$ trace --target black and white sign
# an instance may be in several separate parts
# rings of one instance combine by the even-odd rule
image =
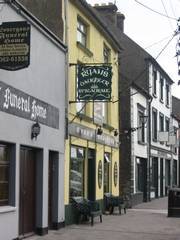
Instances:
[[[28,67],[30,63],[30,24],[29,24],[25,21],[19,21],[17,22],[3,22],[0,26],[0,68],[7,70],[13,71]]]
[[[0,111],[2,111],[19,117],[34,121],[38,121],[38,122],[53,128],[59,129],[59,109],[51,105],[31,96],[2,82],[0,82]]]

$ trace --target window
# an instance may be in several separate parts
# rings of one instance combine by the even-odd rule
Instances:
[[[106,102],[102,103],[102,109],[103,119],[103,123],[108,123],[108,104],[109,103]]]
[[[137,126],[139,127],[138,130],[138,142],[140,143],[144,143],[145,141],[145,127],[143,122],[142,122],[144,114],[144,109],[142,108],[140,109],[139,107],[138,112],[138,119]]]
[[[111,52],[109,48],[105,45],[104,46],[103,55],[104,59],[104,63],[110,63]]]
[[[110,185],[110,163],[111,163],[110,159],[110,155],[109,153],[105,153],[104,156],[104,193],[106,193],[110,191],[109,185]]]
[[[85,47],[87,47],[87,26],[82,20],[78,18],[77,23],[77,41],[83,45]]]
[[[153,108],[152,115],[152,133],[153,141],[157,141],[157,110]]]
[[[164,98],[163,94],[163,92],[164,80],[162,76],[161,75],[160,82],[160,100],[163,101],[163,96]]]
[[[166,84],[166,105],[169,106],[169,86],[170,85]]]
[[[110,63],[111,54],[111,50],[105,45],[104,44],[103,55],[104,59],[104,63]],[[109,112],[108,108],[108,104],[109,103],[106,102],[102,103],[102,109],[103,117],[103,121],[104,123],[108,123],[108,110]]]
[[[169,132],[169,122],[170,122],[168,118],[166,118],[165,123],[165,128],[166,132]]]
[[[160,113],[159,116],[159,130],[160,132],[164,132],[164,115]]]
[[[157,93],[157,72],[154,68],[153,70],[153,94],[156,95]]]
[[[170,122],[169,118],[166,117],[165,122],[165,131],[168,132],[169,132],[169,128]],[[168,146],[168,143],[166,141],[166,146]]]
[[[173,185],[176,186],[177,186],[177,162],[175,159],[173,162]]]
[[[70,155],[71,159],[70,168],[70,197],[77,196],[83,196],[84,194],[84,186],[83,188],[84,180],[84,149],[82,148],[71,146],[71,150]]]
[[[159,132],[164,132],[164,115],[160,113],[159,116]],[[162,144],[163,144],[163,142],[159,142]]]
[[[10,176],[9,171],[10,173],[10,149],[5,145],[0,145],[0,206],[7,205],[9,204],[9,190]]]

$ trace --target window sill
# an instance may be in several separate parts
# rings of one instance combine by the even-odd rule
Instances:
[[[92,122],[94,120],[92,118],[82,113],[77,113],[77,115],[81,122],[83,120],[88,122]]]
[[[163,105],[164,103],[163,99],[160,99],[160,101]]]
[[[166,105],[166,106],[169,110],[170,106],[167,104]]]
[[[87,48],[82,44],[79,42],[77,42],[77,47],[81,49],[83,52],[84,50],[84,54],[85,53],[90,57],[94,56],[93,55],[93,53]]]
[[[0,209],[0,213],[5,213],[12,212],[16,211],[17,208],[16,207],[8,206],[1,206]]]
[[[112,126],[106,123],[103,123],[103,128],[104,128],[110,131],[113,131],[114,129]]]
[[[145,142],[139,141],[138,140],[138,144],[145,146],[147,145]]]

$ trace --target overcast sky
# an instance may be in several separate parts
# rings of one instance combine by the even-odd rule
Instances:
[[[130,37],[142,47],[146,49],[155,59],[172,37],[174,33],[177,28],[177,21],[172,19],[171,18],[180,19],[180,0],[139,0],[137,1],[151,8],[156,11],[169,16],[170,18],[162,16],[149,10],[136,2],[135,0],[88,0],[86,1],[92,5],[96,3],[103,3],[116,2],[119,11],[125,15],[125,22],[124,26],[126,34]],[[171,78],[175,82],[173,86],[172,93],[176,97],[180,98],[180,86],[177,85],[178,80],[180,80],[180,76],[178,76],[178,68],[177,64],[176,51],[177,37],[174,38],[165,49],[157,59],[158,62]]]

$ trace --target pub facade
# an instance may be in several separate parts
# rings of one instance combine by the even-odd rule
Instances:
[[[0,120],[1,123],[0,128],[0,239],[6,240],[19,239],[29,236],[35,233],[42,235],[47,233],[49,228],[57,229],[64,224],[64,159],[65,93],[65,60],[66,48],[63,43],[16,1],[11,3],[4,1],[1,11],[0,40]]]
[[[75,222],[75,215],[73,212],[72,197],[83,197],[90,200],[94,200],[99,201],[103,210],[104,193],[111,193],[117,197],[119,194],[119,148],[118,133],[119,129],[118,120],[118,85],[118,56],[119,46],[116,40],[106,28],[98,15],[86,1],[69,1],[67,10],[68,14],[66,39],[69,50],[69,69],[68,73],[69,85],[69,98],[68,125],[69,137],[66,141],[65,170],[65,223],[70,224]]]

